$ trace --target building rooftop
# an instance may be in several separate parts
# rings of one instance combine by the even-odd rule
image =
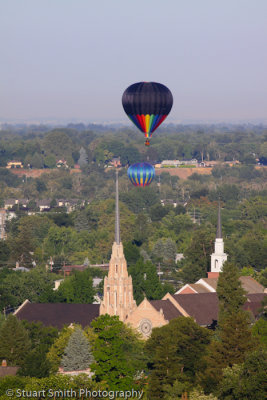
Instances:
[[[30,322],[36,322],[40,321],[46,326],[54,326],[58,328],[58,329],[62,329],[64,325],[69,325],[72,323],[76,323],[82,325],[82,327],[89,326],[93,319],[97,318],[99,315],[99,304],[72,304],[62,303],[30,303],[29,301],[25,301],[23,305],[19,308],[15,314],[18,319],[22,320],[26,320]]]
[[[167,321],[169,321],[182,315],[178,309],[168,300],[151,300],[150,303],[157,311],[161,311],[159,310],[162,309],[164,317]]]

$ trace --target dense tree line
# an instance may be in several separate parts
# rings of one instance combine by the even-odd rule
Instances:
[[[110,391],[134,389],[144,393],[142,397],[150,400],[165,399],[183,399],[186,392],[191,400],[216,400],[261,399],[265,398],[267,389],[265,385],[266,361],[266,320],[263,316],[259,321],[265,325],[265,331],[257,332],[252,328],[249,316],[242,308],[244,301],[244,293],[239,280],[238,268],[232,263],[226,263],[218,283],[219,313],[218,326],[214,332],[198,325],[190,317],[181,317],[171,320],[169,324],[158,328],[154,328],[149,339],[145,341],[137,332],[122,323],[117,316],[102,315],[94,320],[89,327],[83,329],[77,325],[65,327],[60,331],[51,327],[45,327],[41,324],[19,321],[12,315],[1,321],[0,332],[0,357],[6,359],[9,365],[21,366],[16,377],[7,377],[0,380],[0,394],[4,397],[6,389],[42,390],[42,388],[59,388],[64,381],[64,388],[77,388],[77,386]],[[91,378],[61,376],[56,374],[60,367],[62,371],[91,371]]]

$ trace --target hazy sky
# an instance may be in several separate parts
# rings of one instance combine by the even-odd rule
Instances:
[[[167,120],[171,121],[198,120],[252,120],[267,117],[267,0],[0,0],[0,122],[4,119],[57,119],[89,121],[127,120],[121,105],[121,96],[126,87],[137,81],[156,81],[167,85],[174,95],[174,106]]]

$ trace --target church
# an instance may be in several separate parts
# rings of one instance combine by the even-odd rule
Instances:
[[[52,325],[60,329],[65,325],[76,323],[84,327],[90,325],[91,321],[100,315],[106,314],[119,316],[120,320],[136,329],[146,338],[151,334],[153,328],[168,324],[170,320],[181,316],[192,317],[200,326],[211,327],[215,325],[218,317],[218,300],[216,292],[217,280],[228,255],[224,253],[224,244],[222,234],[220,204],[218,208],[218,221],[214,252],[211,256],[211,269],[207,278],[203,278],[194,284],[187,284],[173,295],[168,293],[160,300],[151,300],[145,299],[137,306],[133,296],[132,278],[128,275],[127,266],[120,235],[119,195],[118,182],[118,170],[116,176],[115,228],[115,240],[113,244],[108,273],[104,280],[104,287],[103,298],[100,304],[35,303],[30,303],[27,299],[14,313],[19,319],[31,322],[41,321],[46,326]],[[264,296],[264,288],[251,277],[240,277],[242,284],[247,293],[247,301],[243,307],[251,311],[255,318]]]

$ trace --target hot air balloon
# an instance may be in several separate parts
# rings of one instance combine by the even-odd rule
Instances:
[[[144,162],[145,163],[138,163],[131,165],[128,169],[127,174],[129,178],[133,185],[142,187],[150,185],[150,184],[154,178],[155,174],[155,170],[153,166],[148,163]]]
[[[167,87],[162,84],[154,82],[140,82],[130,85],[124,92],[122,98],[122,104],[126,113],[131,120],[145,135],[147,139],[145,143],[147,146],[151,145],[149,141],[153,133],[165,119],[171,110],[173,103],[173,97],[171,92]]]

